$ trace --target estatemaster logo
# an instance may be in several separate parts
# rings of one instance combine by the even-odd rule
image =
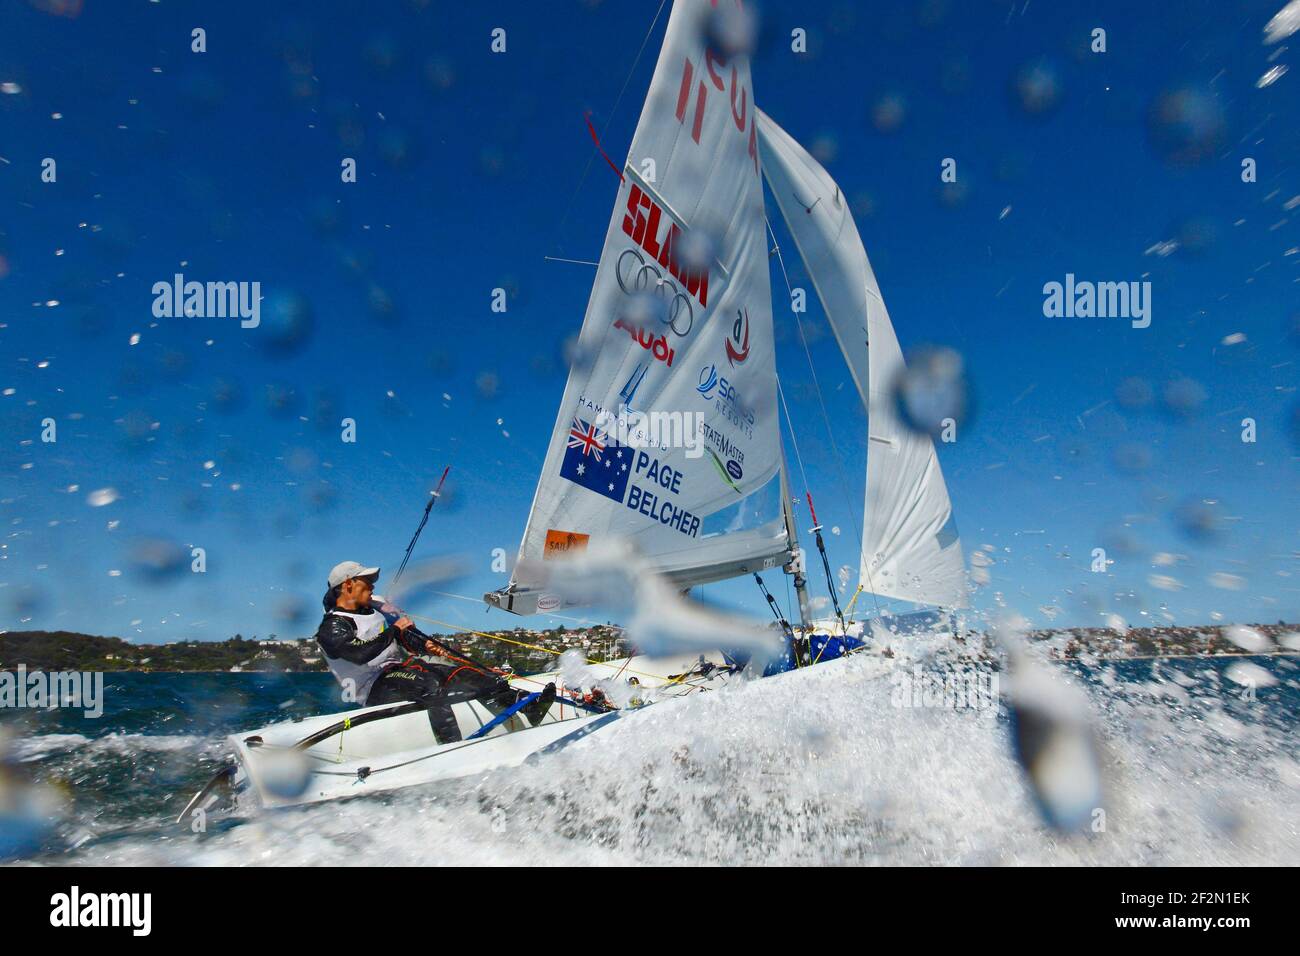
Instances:
[[[87,927],[130,927],[134,936],[149,936],[151,929],[151,893],[82,893],[75,884],[68,893],[56,893],[51,898],[50,924],[54,927],[66,928]]]

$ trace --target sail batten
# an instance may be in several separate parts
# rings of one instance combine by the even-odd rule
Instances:
[[[964,562],[951,505],[932,440],[905,427],[894,404],[893,390],[904,367],[902,352],[877,283],[842,191],[821,165],[761,110],[758,128],[762,169],[818,294],[868,416],[868,451],[860,580],[863,588],[880,596],[951,608],[967,606],[967,588]]]

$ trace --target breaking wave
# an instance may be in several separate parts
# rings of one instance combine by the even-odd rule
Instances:
[[[1225,661],[1131,662],[1070,671],[1055,664],[1052,678],[1083,685],[1090,699],[1105,779],[1103,826],[1083,835],[1062,835],[1045,826],[1010,746],[1007,717],[969,708],[897,706],[897,675],[914,663],[859,656],[638,711],[563,751],[534,764],[461,780],[341,802],[230,818],[198,836],[168,823],[221,755],[220,737],[115,734],[92,740],[72,734],[25,741],[28,759],[78,785],[78,802],[101,801],[69,848],[38,857],[42,862],[118,864],[412,864],[585,865],[644,864],[1016,864],[1225,865],[1294,864],[1300,857],[1300,764],[1296,761],[1297,665],[1282,657],[1267,662],[1278,683],[1251,697],[1230,681]]]

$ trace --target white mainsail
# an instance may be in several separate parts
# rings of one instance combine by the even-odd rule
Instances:
[[[747,57],[724,55],[707,42],[711,0],[677,0],[643,110],[631,145],[578,342],[579,359],[570,373],[509,589],[484,596],[491,604],[523,614],[557,607],[559,598],[544,593],[544,560],[612,537],[630,541],[653,568],[683,587],[785,564],[791,555],[778,476],[781,461],[768,263],[756,127],[758,121]]]
[[[869,441],[860,579],[863,587],[876,595],[951,608],[967,606],[966,570],[948,494],[931,437],[906,428],[896,409],[892,391],[905,366],[901,350],[845,196],[823,167],[768,116],[759,112],[759,143],[763,170],[817,292],[868,414]]]

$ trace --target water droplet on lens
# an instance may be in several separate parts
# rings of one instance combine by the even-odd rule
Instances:
[[[1138,442],[1129,442],[1117,446],[1114,451],[1114,464],[1118,471],[1129,475],[1139,475],[1150,469],[1153,457],[1149,446]]]
[[[714,7],[709,13],[706,28],[706,41],[715,54],[720,54],[725,61],[734,56],[747,56],[752,53],[756,45],[759,29],[758,19],[752,7],[742,7],[738,5],[726,4]]]
[[[1209,543],[1219,538],[1225,530],[1221,505],[1217,501],[1210,499],[1189,499],[1179,506],[1174,515],[1175,524],[1185,536],[1200,543]]]
[[[1125,410],[1133,411],[1147,407],[1154,401],[1154,391],[1150,383],[1139,377],[1129,377],[1120,382],[1115,391],[1115,397],[1118,405]]]
[[[969,396],[962,357],[956,351],[946,348],[928,348],[917,351],[909,358],[907,366],[894,384],[893,391],[896,406],[905,425],[913,430],[938,437],[949,419],[959,425],[965,421],[969,410]]]
[[[1167,163],[1177,166],[1194,165],[1212,158],[1225,142],[1227,123],[1224,111],[1216,94],[1196,86],[1165,91],[1159,95],[1148,110],[1147,121],[1148,134],[1153,146]]]
[[[885,134],[891,134],[899,130],[905,121],[907,110],[906,100],[901,93],[892,92],[881,95],[873,104],[871,108],[871,124],[879,132]]]
[[[295,413],[298,405],[298,395],[295,387],[291,384],[285,382],[267,383],[264,392],[264,397],[267,410],[272,417],[279,418],[286,418]]]
[[[1169,382],[1164,388],[1163,397],[1165,408],[1176,417],[1184,419],[1193,417],[1199,413],[1207,398],[1205,390],[1197,381],[1184,377]]]
[[[234,380],[218,378],[213,386],[212,401],[214,409],[223,414],[231,414],[241,409],[244,404],[244,397],[242,387]]]
[[[314,322],[311,308],[305,297],[293,292],[275,293],[263,300],[260,325],[257,330],[261,344],[272,357],[281,358],[297,353],[306,345],[311,335]]]
[[[430,88],[437,92],[443,92],[451,88],[456,83],[456,74],[454,66],[446,56],[434,55],[427,59],[424,66],[424,76]]]
[[[475,379],[475,388],[479,397],[485,400],[491,400],[498,397],[500,386],[499,376],[495,372],[485,371],[479,373]]]
[[[128,554],[128,560],[134,572],[148,584],[157,585],[173,582],[188,568],[190,559],[189,551],[176,543],[160,538],[142,538],[133,543]]]
[[[1060,72],[1053,62],[1046,58],[1040,58],[1023,65],[1014,76],[1012,86],[1014,101],[1025,114],[1034,118],[1042,118],[1051,114],[1058,107],[1062,94]]]

